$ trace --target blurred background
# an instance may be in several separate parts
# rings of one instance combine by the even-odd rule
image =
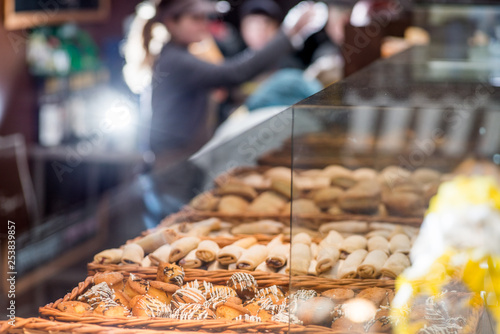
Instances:
[[[36,316],[37,307],[62,296],[86,275],[86,264],[97,250],[118,245],[159,222],[147,218],[125,226],[102,224],[107,214],[106,194],[138,180],[152,169],[155,159],[147,143],[151,126],[150,114],[141,107],[141,96],[134,87],[142,85],[141,78],[127,72],[126,38],[136,15],[147,19],[153,16],[151,3],[134,0],[41,0],[0,0],[0,219],[1,251],[5,251],[6,224],[8,220],[16,222],[18,316]],[[222,97],[215,123],[222,125],[236,117],[243,119],[254,110],[277,105],[289,106],[358,71],[381,58],[387,58],[416,45],[448,45],[443,58],[457,60],[452,68],[447,61],[433,60],[430,76],[437,78],[460,73],[460,79],[484,71],[491,86],[500,86],[500,1],[446,0],[325,0],[328,10],[328,22],[324,28],[307,39],[302,50],[295,52],[280,68],[299,70],[308,83],[299,95],[285,96],[279,102],[269,102],[258,94],[259,78],[233,88]],[[211,40],[192,47],[192,52],[209,57],[215,62],[229,58],[248,47],[258,49],[260,44],[279,24],[289,9],[298,4],[296,0],[262,0],[249,7],[254,0],[215,1],[218,13],[210,22]],[[266,20],[244,21],[251,14],[263,15]],[[479,59],[489,66],[471,68],[471,62]],[[156,33],[160,40],[168,33],[159,29]],[[5,259],[2,254],[2,274],[7,273]],[[2,276],[2,295],[6,290],[6,282]]]

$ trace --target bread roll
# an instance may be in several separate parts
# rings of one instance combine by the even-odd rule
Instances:
[[[369,252],[364,260],[357,270],[357,274],[362,278],[378,278],[381,274],[381,270],[388,258],[387,253],[381,250],[374,250]]]
[[[213,261],[217,258],[217,254],[219,253],[220,248],[217,243],[211,240],[204,240],[199,243],[195,253],[197,258],[205,262],[209,262]]]
[[[253,270],[261,263],[265,261],[268,253],[266,246],[258,244],[252,246],[248,249],[244,251],[240,257],[237,262],[237,269]]]

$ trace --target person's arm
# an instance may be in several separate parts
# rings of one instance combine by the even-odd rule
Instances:
[[[165,72],[169,72],[173,75],[182,78],[182,83],[188,85],[196,85],[196,87],[217,87],[235,85],[242,83],[250,79],[256,75],[271,67],[282,57],[290,53],[293,49],[289,39],[281,30],[274,39],[266,45],[263,49],[256,52],[250,50],[246,50],[236,56],[229,59],[221,64],[212,64],[201,60],[189,54],[184,57],[179,57],[174,60],[169,57],[160,58],[159,64],[159,70]]]

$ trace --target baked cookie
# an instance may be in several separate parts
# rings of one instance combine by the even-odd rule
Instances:
[[[248,212],[260,213],[265,214],[279,214],[283,209],[287,201],[284,197],[273,191],[266,191],[258,196],[248,207]]]
[[[327,290],[321,293],[321,296],[329,298],[337,304],[341,304],[350,299],[354,297],[354,291],[350,289],[336,288],[338,289],[333,289]]]
[[[340,208],[344,211],[353,213],[370,214],[377,212],[378,210],[381,199],[381,191],[379,185],[373,181],[362,181],[357,184],[339,196],[338,201]]]
[[[258,194],[255,189],[245,184],[240,182],[231,181],[222,185],[215,189],[215,194],[222,197],[228,195],[232,195],[240,197],[250,201],[256,198]]]
[[[327,209],[336,203],[338,198],[344,191],[339,187],[328,187],[326,188],[318,189],[312,193],[311,197],[312,199],[320,209]]]
[[[228,196],[223,196],[220,200],[218,207],[218,211],[222,213],[233,214],[240,214],[246,212],[249,204],[246,200],[239,196],[231,195],[226,195]]]
[[[195,197],[190,201],[189,206],[197,210],[204,211],[214,211],[216,210],[219,203],[219,198],[208,192],[205,192],[200,194]]]

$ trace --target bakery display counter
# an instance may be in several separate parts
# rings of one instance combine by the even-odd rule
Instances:
[[[480,201],[495,213],[499,193],[494,183],[499,181],[500,117],[496,108],[498,89],[471,76],[456,80],[451,76],[432,77],[430,62],[440,49],[414,48],[392,58],[379,61],[343,81],[333,85],[234,138],[218,145],[164,171],[156,171],[109,195],[106,202],[107,222],[115,242],[95,253],[87,267],[89,274],[67,295],[40,308],[41,319],[20,319],[18,329],[2,322],[3,329],[13,333],[22,329],[44,332],[131,332],[155,333],[169,331],[224,333],[245,332],[290,333],[459,333],[492,332],[494,308],[453,269],[456,261],[434,263],[420,282],[437,284],[427,287],[406,274],[422,263],[411,254],[416,249],[439,249],[439,244],[430,244],[429,229],[429,214],[446,208],[451,186],[454,202],[476,190]],[[414,288],[401,297],[400,287],[406,284]],[[486,292],[490,286],[477,284],[473,287]],[[409,304],[401,302],[413,293],[416,297]],[[476,223],[473,214],[463,219]],[[435,228],[441,226],[439,219],[434,221]],[[143,232],[135,233],[141,223]]]

